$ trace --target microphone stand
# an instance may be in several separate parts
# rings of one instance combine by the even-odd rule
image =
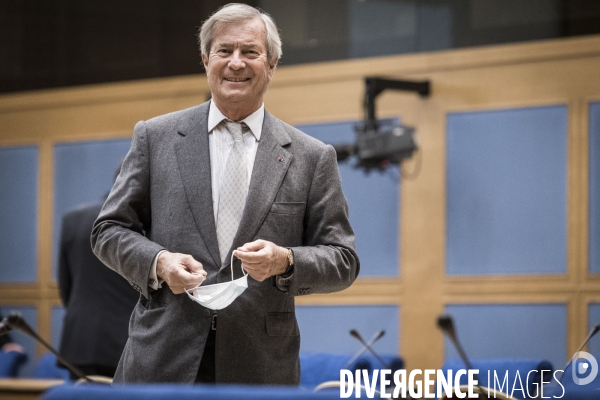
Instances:
[[[438,317],[437,324],[442,331],[451,341],[455,347],[458,352],[461,359],[469,371],[474,369],[468,358],[457,337],[452,317],[449,315],[442,315]],[[480,395],[484,395],[488,399],[490,398],[489,391],[489,387],[486,393],[484,389],[479,383],[480,379],[478,374],[474,374],[478,381],[477,388],[479,389]]]
[[[392,367],[387,363],[373,350],[369,344],[365,342],[359,333],[354,329],[353,329],[351,330],[350,331],[350,335],[354,337],[361,342],[366,349],[370,351],[373,355],[386,369],[390,369]],[[377,339],[384,335],[382,334],[381,334]]]
[[[13,313],[2,321],[4,324],[12,329],[18,330],[27,335],[32,337],[56,356],[59,361],[63,364],[74,374],[79,378],[84,380],[90,383],[94,383],[94,381],[87,377],[83,372],[63,358],[54,348],[40,337],[26,322],[19,314]]]
[[[385,330],[381,330],[381,331],[376,332],[367,343],[367,346],[363,345],[363,347],[356,352],[351,358],[351,359],[346,362],[345,368],[349,367],[352,363],[356,361],[364,352],[368,350],[368,346],[371,346],[382,337],[385,335]]]
[[[587,337],[576,352],[574,353],[573,357],[570,358],[566,364],[563,370],[563,373],[560,378],[559,383],[562,383],[563,378],[569,365],[573,362],[573,359],[577,353],[579,353],[592,338],[594,336],[600,331],[600,325],[595,325],[590,331]]]

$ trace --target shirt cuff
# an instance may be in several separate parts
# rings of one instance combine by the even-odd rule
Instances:
[[[162,253],[166,251],[167,250],[161,250],[161,251],[157,253],[153,260],[149,276],[148,282],[148,286],[153,289],[156,290],[162,287],[162,282],[163,284],[164,280],[158,277],[157,274],[157,262],[158,258]]]

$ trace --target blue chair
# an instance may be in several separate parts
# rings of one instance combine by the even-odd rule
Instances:
[[[354,371],[358,369],[372,371],[371,363],[364,358],[360,358],[347,367],[347,363],[352,357],[352,355],[341,355],[325,353],[300,353],[301,377],[300,386],[308,388],[313,388],[322,383],[328,381],[340,381],[340,369],[347,369]]]
[[[555,380],[544,386],[544,396],[554,396],[557,398],[562,398],[563,400],[576,399],[600,399],[600,370],[592,381],[584,385],[580,385],[576,384],[573,378],[573,363],[564,372],[564,376],[560,372],[555,375],[561,382],[560,386]],[[583,360],[575,360],[575,368],[579,367]],[[587,375],[577,375],[581,378],[585,378]]]
[[[28,358],[26,354],[18,352],[11,351],[7,353],[0,351],[0,377],[9,378],[16,377],[21,367],[27,362]]]
[[[56,366],[56,358],[54,354],[50,353],[45,353],[40,359],[37,364],[34,375],[35,379],[58,379],[69,380],[69,372],[67,369]]]
[[[494,385],[499,393],[501,391],[510,395],[514,384],[516,390],[512,393],[512,397],[525,399],[536,396],[542,379],[542,370],[546,371],[543,376],[544,381],[548,381],[552,378],[552,374],[554,370],[552,364],[545,360],[525,359],[481,359],[477,360],[472,360],[473,368],[479,370],[479,385],[483,387],[490,387],[493,391]],[[454,371],[467,368],[461,360],[454,359],[446,362],[441,369],[447,374],[448,369]],[[468,376],[462,375],[460,382],[461,385],[467,385],[468,381]],[[500,389],[501,384],[505,387]]]
[[[364,361],[368,362],[371,366],[371,370],[378,369],[391,369],[392,374],[396,371],[404,368],[404,362],[402,358],[397,355],[387,354],[380,354],[379,356],[381,360],[385,362],[388,366],[385,366],[380,362],[378,358],[371,354],[367,354],[360,357],[358,361]]]

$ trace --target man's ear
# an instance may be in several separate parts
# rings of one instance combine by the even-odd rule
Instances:
[[[274,71],[278,63],[278,60],[272,60],[269,64],[269,69],[272,71]]]
[[[205,54],[201,54],[202,62],[205,69],[208,67],[208,58]]]
[[[275,68],[276,70],[277,62],[273,62],[275,63],[270,63],[269,66],[268,72],[269,80],[271,79],[274,74]]]

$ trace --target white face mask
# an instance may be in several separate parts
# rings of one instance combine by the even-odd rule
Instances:
[[[192,289],[185,291],[192,300],[205,307],[214,310],[220,310],[225,308],[231,304],[235,299],[243,293],[248,286],[247,279],[247,274],[239,263],[244,276],[235,280],[234,281],[233,268],[233,254],[232,252],[231,261],[231,271],[232,281],[228,282],[224,282],[216,284],[204,286],[198,286]]]

